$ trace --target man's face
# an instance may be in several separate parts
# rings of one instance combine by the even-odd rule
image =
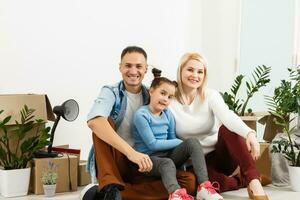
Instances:
[[[147,66],[146,59],[143,54],[135,52],[131,52],[133,53],[129,53],[125,54],[121,61],[119,68],[120,71],[122,75],[123,80],[125,84],[126,89],[132,88],[140,86],[145,74],[147,71]]]

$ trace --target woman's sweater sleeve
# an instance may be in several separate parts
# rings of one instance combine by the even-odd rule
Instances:
[[[209,91],[212,92],[207,96],[210,109],[212,110],[214,114],[221,122],[227,128],[231,131],[236,133],[246,138],[248,133],[253,130],[247,126],[241,119],[241,118],[228,108],[220,94],[216,91],[214,90]]]

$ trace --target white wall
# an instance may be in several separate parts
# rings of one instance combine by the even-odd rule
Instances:
[[[270,76],[271,82],[265,87],[260,90],[260,92],[256,93],[249,104],[255,111],[261,111],[268,108],[265,104],[264,95],[273,95],[274,88],[278,86],[281,79],[286,79],[288,76],[288,67],[292,67],[293,57],[294,40],[295,0],[284,1],[282,0],[242,0],[242,20],[241,43],[241,73],[246,74],[249,78],[255,67],[259,65],[271,66],[272,68]]]
[[[108,1],[93,0],[0,0],[0,93],[47,93],[53,106],[58,105],[70,98],[74,98],[80,105],[80,114],[77,120],[71,123],[61,120],[57,127],[54,144],[69,144],[74,148],[80,148],[82,152],[82,159],[86,159],[92,141],[90,131],[86,125],[86,116],[101,87],[105,84],[116,82],[120,79],[118,65],[122,49],[129,45],[138,45],[143,47],[149,55],[148,63],[161,68],[165,76],[175,79],[177,66],[180,56],[187,51],[193,51],[202,52],[208,60],[209,66],[209,77],[208,86],[223,91],[229,88],[236,73],[239,69],[239,37],[241,14],[241,0],[191,0],[187,1],[179,0],[112,0]],[[149,72],[144,82],[148,85],[152,77]]]
[[[198,51],[201,43],[201,34],[197,26],[200,16],[199,9],[194,5],[199,5],[198,1],[164,0],[154,0],[150,1],[142,0],[81,1],[77,0],[51,0],[47,1],[33,0],[20,1],[12,0],[0,0],[0,66],[1,70],[0,87],[0,93],[47,93],[53,106],[58,105],[70,98],[74,98],[80,105],[80,114],[77,120],[71,123],[61,120],[56,130],[54,144],[69,144],[75,148],[81,148],[83,159],[87,157],[88,151],[92,142],[90,132],[86,125],[86,116],[94,99],[98,95],[101,85],[117,82],[120,78],[118,66],[122,49],[128,45],[139,45],[145,48],[149,55],[149,63],[162,68],[165,75],[172,78],[176,77],[177,62],[183,53],[190,50]],[[152,78],[149,72],[146,83]]]
[[[208,61],[208,85],[213,88],[223,91],[227,90],[231,85],[238,70],[240,27],[240,0],[202,0],[201,15],[202,24],[201,22],[202,42],[202,51]]]

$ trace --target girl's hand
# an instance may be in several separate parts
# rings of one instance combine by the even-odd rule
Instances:
[[[253,159],[256,160],[259,158],[260,154],[260,145],[256,137],[256,133],[255,131],[251,131],[247,134],[246,143],[248,150],[251,154]]]

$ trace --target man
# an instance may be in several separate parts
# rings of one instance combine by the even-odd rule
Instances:
[[[141,83],[147,71],[147,54],[142,48],[134,46],[129,46],[122,51],[119,67],[123,80],[116,84],[111,86],[104,86],[94,104],[88,116],[88,125],[93,133],[93,140],[95,151],[97,178],[101,192],[92,192],[93,187],[86,193],[95,196],[102,196],[94,198],[103,198],[108,200],[121,199],[120,191],[123,190],[122,195],[123,199],[166,199],[168,195],[162,184],[161,180],[140,176],[139,172],[146,172],[152,170],[152,163],[148,155],[136,151],[132,148],[133,144],[133,139],[131,133],[131,123],[133,114],[139,107],[148,103],[149,99],[148,89]],[[180,171],[178,175],[179,182],[193,194],[195,191],[195,178],[193,174],[189,172],[184,172]]]

